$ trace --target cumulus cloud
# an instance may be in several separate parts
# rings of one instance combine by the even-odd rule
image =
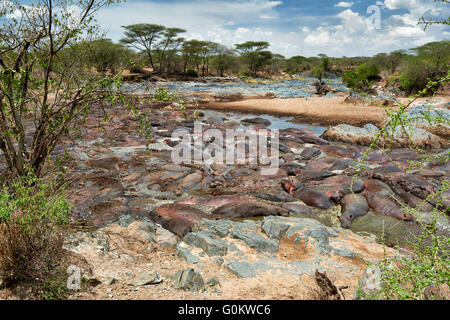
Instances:
[[[294,16],[291,11],[279,10],[283,5],[283,1],[267,0],[181,0],[164,2],[151,0],[141,1],[131,1],[103,9],[99,12],[97,19],[101,26],[110,31],[106,35],[116,41],[124,35],[121,26],[137,23],[155,23],[170,27],[181,27],[188,31],[182,36],[188,39],[210,40],[229,46],[247,41],[268,41],[271,45],[270,50],[288,57],[295,55],[313,56],[319,53],[325,53],[331,56],[355,56],[368,55],[413,47],[431,41],[448,38],[446,30],[438,26],[423,31],[423,26],[417,25],[419,17],[425,14],[436,14],[441,8],[431,0],[393,0],[377,1],[377,5],[383,8],[380,30],[368,27],[369,14],[365,13],[365,8],[360,12],[353,8],[354,2],[336,1],[335,13],[327,16],[315,15],[305,12]],[[439,13],[449,15],[447,10]],[[313,3],[320,8],[318,1]],[[400,9],[405,11],[393,11]]]
[[[340,2],[334,5],[334,7],[339,7],[348,8],[352,6],[353,6],[354,2],[347,2],[344,1]]]

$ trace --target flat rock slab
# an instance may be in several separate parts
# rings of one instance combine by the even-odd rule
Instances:
[[[144,271],[136,275],[135,279],[132,281],[128,283],[136,287],[152,284],[157,284],[162,282],[162,276],[156,271]]]
[[[204,289],[205,283],[204,285],[204,280],[202,276],[191,268],[189,268],[184,270],[180,270],[175,273],[174,278],[175,287],[179,289],[181,288],[185,290],[198,291]]]

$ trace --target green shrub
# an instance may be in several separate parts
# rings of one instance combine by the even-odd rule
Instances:
[[[319,66],[315,67],[312,71],[312,75],[318,79],[320,81],[321,81],[323,76],[324,70],[325,69],[321,66]]]
[[[243,71],[238,73],[237,72],[237,77],[244,81],[247,81],[252,76],[250,71]]]
[[[188,76],[193,77],[198,77],[198,72],[196,70],[192,69],[188,69],[185,74]]]
[[[416,93],[421,90],[425,88],[429,80],[435,78],[437,74],[436,70],[432,67],[425,61],[418,58],[408,60],[403,66],[403,69],[399,75],[400,88],[407,93]]]
[[[373,82],[374,81],[379,79],[379,69],[377,65],[373,63],[365,63],[360,65],[354,70],[349,70],[344,72],[342,76],[342,80],[347,87],[352,89],[356,91],[365,91],[369,90]]]
[[[58,265],[64,256],[63,242],[65,225],[68,221],[68,215],[71,208],[62,194],[58,191],[53,182],[45,181],[32,176],[28,176],[20,179],[16,179],[13,183],[3,186],[3,190],[0,194],[0,275],[6,282],[23,283],[31,283],[37,290],[44,290],[55,276],[58,271]]]

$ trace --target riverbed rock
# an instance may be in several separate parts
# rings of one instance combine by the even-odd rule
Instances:
[[[203,277],[197,272],[191,268],[187,268],[189,269],[180,270],[175,273],[174,278],[174,284],[177,289],[182,289],[186,290],[195,291],[203,290],[205,286]]]
[[[135,279],[129,282],[129,284],[134,286],[137,287],[143,286],[151,284],[157,284],[162,282],[162,277],[157,271],[153,270],[151,271],[144,271],[136,275]]]
[[[424,148],[446,148],[449,142],[423,129],[417,128],[412,128],[409,133],[409,138],[398,129],[393,135],[393,139],[385,138],[381,137],[376,144],[382,148],[391,144],[397,147],[410,147],[411,145],[410,139],[411,139],[413,146]],[[377,127],[371,124],[368,124],[361,128],[345,124],[343,124],[329,128],[322,134],[322,138],[332,141],[339,141],[356,144],[365,145],[370,145],[375,138],[379,131]]]

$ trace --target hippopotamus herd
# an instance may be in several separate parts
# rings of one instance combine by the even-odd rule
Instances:
[[[339,220],[343,228],[351,228],[353,221],[371,212],[412,223],[415,219],[404,209],[410,207],[429,212],[436,209],[448,214],[448,191],[443,193],[444,201],[436,201],[435,196],[444,181],[448,181],[450,166],[448,162],[429,161],[424,168],[409,165],[408,161],[420,161],[421,155],[415,150],[402,148],[386,151],[370,151],[365,158],[365,167],[356,175],[359,163],[367,150],[365,146],[341,144],[325,140],[313,131],[302,128],[279,129],[279,142],[273,142],[279,149],[279,169],[269,175],[263,175],[260,170],[265,164],[249,162],[232,164],[224,163],[209,163],[173,164],[170,152],[181,142],[171,136],[173,132],[180,128],[192,133],[194,125],[192,121],[182,120],[182,113],[162,109],[152,111],[152,122],[159,125],[153,127],[149,155],[145,153],[142,139],[130,134],[137,122],[121,114],[124,125],[115,129],[116,138],[108,140],[103,149],[115,150],[115,157],[97,155],[89,143],[77,148],[78,153],[95,154],[88,161],[80,161],[79,172],[95,170],[97,176],[107,174],[111,181],[117,181],[107,189],[97,181],[86,179],[93,196],[102,193],[102,199],[119,199],[124,212],[146,216],[159,223],[165,228],[181,236],[191,231],[193,227],[203,219],[244,219],[268,216],[303,214],[313,215],[317,212],[336,214],[335,206],[340,206]],[[214,119],[199,113],[196,121],[201,121],[206,128],[214,128],[222,132],[237,125],[248,128],[270,127],[270,120],[260,118],[246,118],[230,121],[225,117]],[[243,153],[252,150],[247,141],[239,147]],[[208,140],[207,144],[226,145],[225,141]],[[141,199],[152,199],[153,204],[143,206]],[[87,207],[90,200],[83,199],[83,205]]]

